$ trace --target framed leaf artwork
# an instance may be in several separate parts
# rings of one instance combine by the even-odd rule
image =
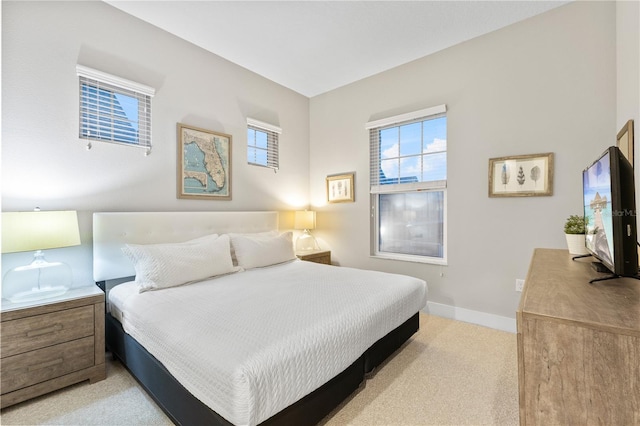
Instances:
[[[326,183],[327,199],[328,203],[354,202],[354,173],[348,173],[344,174],[326,176]]]
[[[489,184],[488,193],[489,197],[511,197],[534,196],[553,196],[553,153],[523,155],[495,158],[489,159]]]

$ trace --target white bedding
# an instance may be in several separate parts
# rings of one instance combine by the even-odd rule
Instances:
[[[201,401],[233,424],[258,424],[310,393],[347,368],[375,342],[408,319],[426,304],[426,282],[413,277],[341,267],[336,267],[295,260],[284,264],[240,272],[189,285],[140,293],[130,283],[119,285],[110,291],[111,310],[121,319],[124,329],[161,362],[182,385]]]

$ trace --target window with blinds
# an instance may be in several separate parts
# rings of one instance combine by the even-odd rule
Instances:
[[[150,153],[152,145],[151,132],[151,99],[156,92],[153,88],[83,66],[78,65],[76,69],[79,80],[79,138],[89,140],[87,147],[91,148],[91,141],[102,141],[144,148],[146,153]]]
[[[270,168],[275,170],[279,170],[279,135],[283,130],[276,126],[249,118],[247,118],[247,158],[248,164]]]
[[[446,264],[446,227],[447,131],[446,105],[435,107],[370,122],[366,126],[370,134],[370,189],[372,204],[372,255],[397,259]]]

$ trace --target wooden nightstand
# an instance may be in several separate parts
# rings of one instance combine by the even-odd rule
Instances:
[[[312,262],[331,265],[331,250],[312,250],[310,251],[300,251],[296,252],[296,255],[299,259]]]
[[[105,295],[100,289],[93,285],[71,289],[59,297],[32,302],[15,304],[3,299],[0,314],[1,327],[0,358],[0,407],[3,408],[88,379],[92,383],[106,378],[104,312],[105,314]]]

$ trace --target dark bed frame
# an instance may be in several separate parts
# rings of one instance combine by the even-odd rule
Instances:
[[[162,364],[133,338],[124,331],[121,323],[106,312],[106,346],[115,358],[119,359],[169,418],[177,425],[232,425],[230,423],[195,397],[176,380]],[[316,425],[361,385],[369,374],[408,340],[419,328],[419,314],[417,313],[375,343],[349,367],[319,388],[265,421],[261,425]],[[103,290],[104,283],[97,283]]]

